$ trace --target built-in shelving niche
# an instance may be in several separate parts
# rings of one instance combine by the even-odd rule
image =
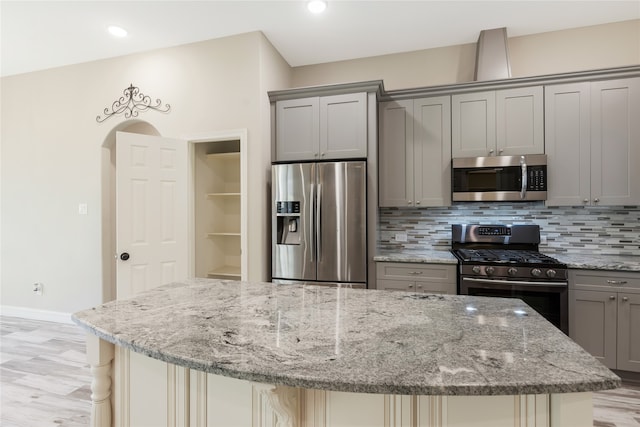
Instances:
[[[195,277],[219,278],[241,280],[241,172],[240,141],[220,141],[194,144],[194,173],[195,247]]]

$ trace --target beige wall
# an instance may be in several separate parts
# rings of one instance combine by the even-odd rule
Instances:
[[[510,38],[509,43],[512,77],[520,77],[640,64],[640,19],[624,22]],[[395,90],[473,81],[475,62],[475,43],[462,45],[322,64],[293,68],[293,86],[300,87],[345,82],[382,79],[387,90]]]
[[[138,118],[149,123],[163,136],[178,137],[242,128],[248,129],[249,180],[248,187],[249,242],[264,242],[249,247],[249,280],[262,280],[266,278],[268,255],[265,251],[268,220],[265,203],[265,180],[270,164],[270,141],[267,121],[269,106],[265,91],[289,86],[287,65],[260,32],[247,34],[105,60],[3,78],[1,82],[2,200],[1,305],[70,313],[102,302],[102,260],[101,197],[104,142],[112,138],[112,130],[125,124],[124,116],[114,117],[99,125],[94,118],[107,107],[132,83],[145,94],[171,104],[171,113],[143,112]],[[35,296],[31,288],[34,282],[44,282],[44,296]],[[88,203],[88,216],[78,215],[78,203]]]

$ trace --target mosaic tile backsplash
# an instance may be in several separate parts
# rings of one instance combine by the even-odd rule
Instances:
[[[414,209],[410,208],[379,208],[379,248],[388,250],[436,248],[449,249],[451,244],[451,224],[461,223],[510,224],[538,224],[541,229],[542,242],[539,249],[544,252],[588,254],[594,251],[604,255],[631,255],[640,256],[640,206],[610,207],[546,207],[543,202],[531,202],[511,204],[473,202],[475,203],[458,203],[451,207]],[[397,233],[407,233],[407,242],[402,242],[395,239]]]

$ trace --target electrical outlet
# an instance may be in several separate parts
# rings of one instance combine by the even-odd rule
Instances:
[[[34,295],[35,294],[40,296],[43,295],[43,289],[44,285],[41,283],[34,283],[33,288]]]
[[[407,242],[407,234],[405,233],[396,233],[395,236],[395,240],[401,242]]]

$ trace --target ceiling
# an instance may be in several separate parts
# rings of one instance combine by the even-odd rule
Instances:
[[[261,30],[291,66],[298,66],[475,42],[481,30],[505,27],[510,37],[640,18],[640,0],[624,1],[603,0],[593,1],[566,0],[562,1],[451,1],[366,1],[330,0],[327,10],[321,15],[314,15],[307,11],[305,0],[263,1],[56,1],[0,0],[1,75],[6,76],[216,38]],[[130,33],[125,39],[116,39],[106,33],[106,25],[121,25]]]

